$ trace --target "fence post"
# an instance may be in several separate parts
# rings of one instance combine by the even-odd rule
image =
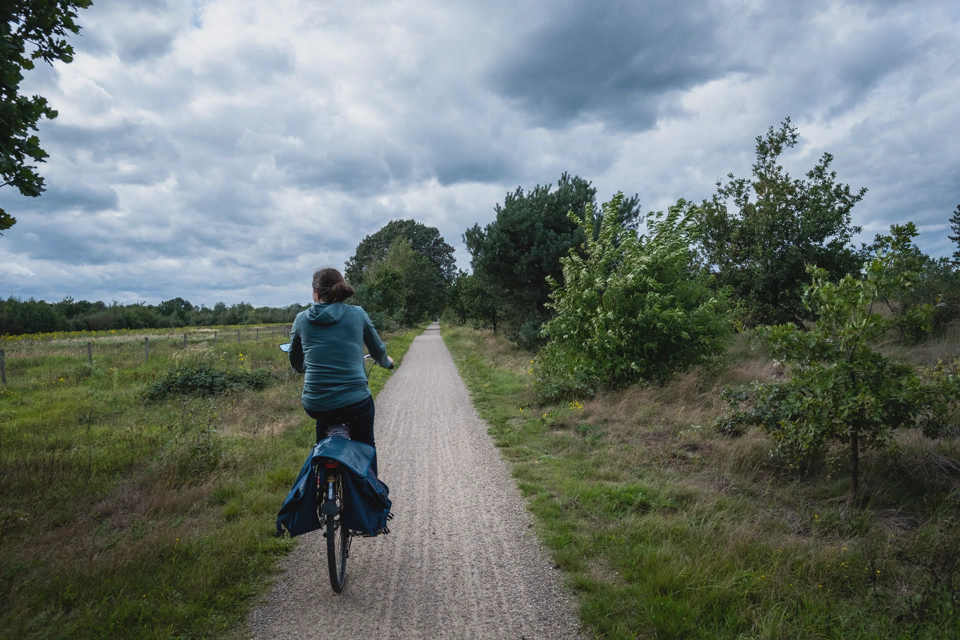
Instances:
[[[217,331],[214,331],[214,344],[216,347],[217,343]]]
[[[145,362],[149,362],[149,338],[145,336]]]
[[[187,347],[187,335],[185,332],[183,335],[183,348],[186,349]]]
[[[237,333],[237,343],[240,344],[240,331],[238,328]]]
[[[258,342],[259,338],[259,328],[257,328],[256,331],[255,338],[255,342]]]
[[[92,342],[88,340],[87,347],[88,363],[91,367],[93,363],[92,358]]]
[[[6,380],[5,361],[5,351],[0,349],[0,380],[4,386],[7,382]]]

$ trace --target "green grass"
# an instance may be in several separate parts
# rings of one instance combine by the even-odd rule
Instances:
[[[842,465],[833,461],[814,475],[801,477],[784,474],[769,456],[772,447],[763,434],[750,432],[738,440],[720,436],[711,427],[720,410],[718,386],[780,375],[774,362],[737,342],[726,370],[694,371],[662,386],[632,388],[589,400],[549,406],[536,405],[530,387],[529,356],[487,333],[444,325],[443,336],[497,445],[513,466],[514,475],[536,519],[538,533],[579,599],[582,621],[597,638],[959,638],[960,572],[960,490],[956,478],[936,472],[937,463],[960,458],[960,449],[954,441],[929,442],[912,433],[899,438],[897,454],[872,454],[864,463],[868,504],[851,506],[846,496],[848,477]]]
[[[262,336],[258,343],[205,342],[182,349],[182,341],[151,342],[150,362],[143,362],[142,342],[99,340],[92,367],[86,363],[86,349],[60,340],[38,341],[13,349],[6,344],[9,383],[0,393],[0,636],[15,638],[187,638],[222,637],[243,623],[252,597],[266,587],[279,559],[296,543],[274,537],[276,513],[313,441],[313,424],[299,406],[301,378],[292,372],[274,340]],[[175,367],[199,365],[235,370],[269,369],[271,384],[259,391],[242,389],[215,397],[171,397],[156,403],[144,402],[148,387]],[[419,330],[387,337],[388,350],[398,364]],[[389,374],[374,371],[370,386],[376,394]]]

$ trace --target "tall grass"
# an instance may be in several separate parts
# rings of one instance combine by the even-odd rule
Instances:
[[[690,372],[662,386],[635,386],[621,392],[555,405],[536,405],[530,390],[529,356],[490,334],[444,326],[443,335],[492,434],[508,460],[536,518],[538,532],[579,598],[582,620],[597,638],[960,638],[960,526],[957,519],[960,491],[953,465],[960,455],[955,441],[927,441],[917,434],[902,434],[891,451],[873,454],[865,461],[868,501],[861,506],[848,503],[848,476],[842,460],[829,459],[814,475],[798,476],[776,467],[767,437],[754,431],[732,440],[711,429],[722,409],[718,397],[721,385],[774,379],[785,374],[777,364],[739,338],[725,367]]]
[[[22,358],[0,395],[0,637],[81,638],[221,637],[242,620],[253,595],[264,589],[279,557],[292,549],[293,541],[273,537],[276,513],[313,441],[313,424],[298,405],[302,379],[291,371],[275,340],[262,335],[258,343],[205,342],[182,348],[182,340],[151,348],[149,363],[139,359],[111,360],[95,354],[93,366],[86,363],[86,347],[69,352],[55,340],[31,344],[32,356]],[[171,397],[157,404],[143,401],[147,387],[173,367],[198,363],[231,370],[267,368],[274,383],[260,391],[244,390],[213,397]],[[389,352],[399,363],[417,331],[386,337]]]

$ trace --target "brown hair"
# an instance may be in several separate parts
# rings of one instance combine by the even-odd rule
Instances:
[[[355,290],[345,282],[344,278],[340,272],[333,268],[322,268],[314,272],[313,279],[313,288],[321,300],[327,303],[334,303],[344,301],[355,294]]]

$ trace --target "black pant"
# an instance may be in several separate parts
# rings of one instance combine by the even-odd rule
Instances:
[[[350,439],[375,447],[374,428],[375,407],[372,396],[368,396],[364,401],[327,411],[314,411],[304,408],[308,415],[316,420],[316,441],[319,442],[326,434],[327,427],[336,424],[347,424],[350,428]],[[371,465],[373,472],[377,475],[377,461],[375,455]]]

